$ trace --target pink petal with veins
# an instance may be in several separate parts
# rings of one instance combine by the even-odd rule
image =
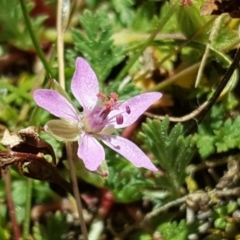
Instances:
[[[120,114],[123,116],[123,123],[121,124],[117,124],[116,120],[118,119],[115,117],[109,123],[110,125],[114,125],[115,128],[124,128],[130,125],[136,121],[152,104],[162,97],[162,94],[157,92],[152,92],[150,93],[144,93],[136,96],[122,103],[117,110],[115,110],[111,111],[108,117],[108,119],[109,119],[114,116]],[[126,113],[129,112],[131,113]]]
[[[132,142],[127,139],[117,136],[109,135],[111,136],[103,135],[99,137],[101,138],[101,140],[109,147],[120,154],[128,160],[134,165],[137,167],[143,167],[152,171],[156,171],[158,170],[153,164],[150,160],[140,148]]]
[[[43,108],[51,113],[57,117],[65,119],[71,121],[78,121],[78,115],[75,109],[72,105],[73,104],[69,103],[67,99],[65,98],[60,94],[54,90],[44,89],[39,89],[34,92],[33,97],[37,105]]]
[[[86,168],[91,171],[96,171],[97,169],[105,158],[105,153],[103,148],[101,144],[94,138],[90,135],[85,133],[81,135],[81,143],[79,143],[78,153],[77,153],[79,158],[83,161]]]
[[[87,61],[82,58],[78,57],[76,61],[76,68],[72,79],[71,86],[72,93],[82,106],[85,112],[86,111],[91,110],[95,105],[97,101],[98,100],[97,95],[99,92],[99,86],[98,81],[96,75]]]

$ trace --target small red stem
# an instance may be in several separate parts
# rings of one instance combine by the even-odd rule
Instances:
[[[19,225],[17,221],[16,215],[15,208],[12,196],[11,189],[11,180],[10,173],[7,173],[4,178],[5,180],[5,185],[7,198],[7,202],[9,210],[9,214],[10,214],[11,221],[13,228],[14,239],[19,240],[21,239],[21,234]]]
[[[110,211],[115,201],[114,202],[114,197],[112,193],[108,190],[103,188],[102,193],[101,199],[98,211],[98,217],[101,219],[105,219],[105,218]]]

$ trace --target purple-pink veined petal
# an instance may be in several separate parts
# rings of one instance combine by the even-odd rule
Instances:
[[[114,128],[123,128],[128,126],[135,122],[152,104],[162,97],[162,94],[157,92],[153,92],[149,93],[144,93],[136,96],[122,103],[119,107],[119,109],[111,111],[108,117],[110,119],[111,119],[109,124],[114,126]],[[116,119],[117,114],[122,114],[123,118],[123,123],[121,124],[117,124]],[[130,111],[129,115],[126,110],[126,109]],[[110,118],[114,117],[113,118],[113,119]]]
[[[134,165],[137,167],[143,167],[152,171],[156,171],[158,170],[153,164],[151,161],[145,154],[137,145],[125,138],[119,136],[111,135],[103,135],[99,137],[101,138],[101,140],[109,147],[123,156],[127,159]]]
[[[96,171],[97,169],[105,158],[105,154],[104,150],[102,146],[95,138],[88,134],[85,134],[85,133],[81,135],[81,143],[79,143],[78,152],[78,157],[83,161],[86,168],[91,171]]]
[[[51,113],[57,117],[72,121],[78,121],[78,115],[75,109],[69,101],[60,94],[54,90],[44,89],[39,89],[34,92],[33,97],[37,105],[43,108]]]
[[[98,81],[96,75],[87,61],[82,58],[78,57],[76,60],[76,68],[72,79],[71,86],[72,93],[82,106],[84,109],[84,111],[91,110],[95,105],[97,101],[98,100],[97,95],[99,92],[99,86]]]

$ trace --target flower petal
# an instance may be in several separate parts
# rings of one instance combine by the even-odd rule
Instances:
[[[152,92],[150,93],[144,93],[136,96],[122,103],[117,110],[112,110],[108,117],[108,118],[112,120],[109,121],[109,125],[114,125],[114,128],[123,128],[128,126],[135,122],[152,104],[156,101],[162,97],[162,94],[157,92]],[[117,124],[116,121],[116,116],[120,113],[123,117],[123,123],[121,124]],[[129,115],[126,110],[127,108],[131,109]]]
[[[92,171],[96,171],[97,169],[105,158],[105,154],[104,150],[102,146],[95,138],[88,134],[83,133],[81,137],[81,143],[79,143],[78,153],[78,157],[83,160],[85,166],[88,170]]]
[[[150,160],[140,148],[132,142],[127,139],[123,138],[124,137],[109,135],[111,136],[105,135],[100,136],[100,137],[105,144],[109,147],[123,156],[127,159],[133,164],[137,167],[143,167],[152,171],[156,171],[158,170],[153,164]]]
[[[85,112],[86,111],[92,109],[96,104],[98,99],[97,95],[99,92],[99,88],[98,81],[96,75],[87,61],[82,58],[78,57],[76,61],[76,69],[72,79],[71,85],[71,89],[73,94],[75,97],[83,107]]]
[[[46,123],[44,127],[44,130],[48,133],[55,138],[60,141],[76,141],[79,139],[80,131],[78,127],[78,122],[72,122],[61,119],[57,119],[59,120],[51,120]]]
[[[57,92],[53,90],[45,89],[39,89],[34,92],[33,97],[36,104],[48,111],[52,114],[58,117],[63,118],[67,120],[74,121],[78,121],[78,116],[77,112],[71,103],[70,103],[61,95]]]

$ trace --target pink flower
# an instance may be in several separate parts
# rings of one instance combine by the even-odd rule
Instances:
[[[83,160],[85,167],[91,171],[96,171],[105,158],[105,153],[104,149],[97,139],[99,139],[109,147],[123,156],[131,162],[137,167],[143,167],[153,171],[157,170],[148,157],[132,142],[122,137],[115,135],[111,135],[115,129],[123,128],[128,126],[135,122],[146,109],[157,100],[161,98],[162,94],[156,92],[140,94],[126,101],[120,102],[116,93],[111,93],[109,98],[105,95],[99,92],[99,87],[97,78],[90,66],[83,58],[77,58],[76,63],[76,69],[71,84],[71,89],[73,94],[83,108],[82,114],[62,95],[55,90],[43,89],[36,90],[34,93],[34,99],[37,104],[48,111],[52,114],[62,119],[48,121],[44,127],[44,130],[57,139],[67,141],[78,141],[79,145],[77,154],[79,158]]]

